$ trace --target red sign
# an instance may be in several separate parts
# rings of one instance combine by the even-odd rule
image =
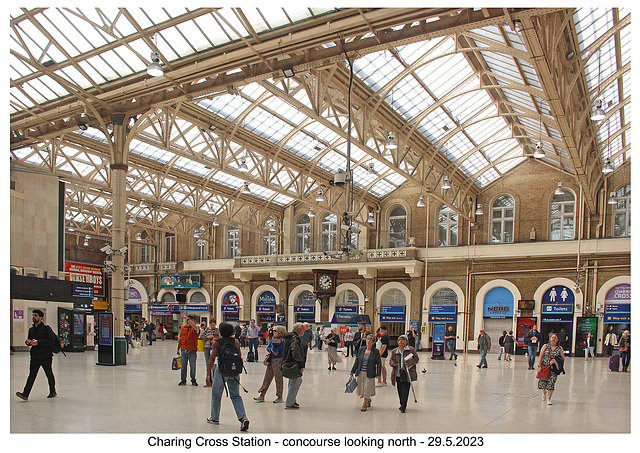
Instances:
[[[94,296],[104,296],[104,280],[103,267],[94,265],[67,261],[65,264],[65,271],[67,274],[67,280],[86,283],[94,283]]]

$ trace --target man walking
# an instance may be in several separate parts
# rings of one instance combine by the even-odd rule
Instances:
[[[258,348],[260,329],[256,324],[255,318],[250,320],[250,326],[247,331],[247,335],[249,347],[249,354],[254,350],[254,360],[258,363]]]
[[[617,336],[614,332],[612,327],[610,329],[605,338],[604,344],[606,347],[606,352],[608,358],[612,355],[614,346],[615,345],[617,344]]]
[[[535,360],[536,355],[540,341],[541,336],[537,329],[537,325],[533,325],[531,330],[525,334],[525,344],[528,349],[528,370],[534,370]]]
[[[358,323],[358,331],[354,335],[352,343],[352,356],[356,356],[358,351],[361,346],[365,344],[366,339],[364,337],[365,327],[365,323]]]
[[[381,344],[380,353],[382,364],[381,374],[378,378],[377,386],[387,386],[387,372],[386,368],[388,353],[389,353],[388,349],[390,344],[390,338],[388,334],[386,325],[380,325],[380,340]]]
[[[355,334],[352,329],[351,327],[348,327],[347,331],[344,335],[344,342],[346,351],[346,357],[349,357],[350,351],[354,356],[352,349],[352,345],[354,340]]]
[[[28,332],[28,338],[25,342],[26,346],[31,346],[30,355],[30,370],[26,383],[22,392],[16,392],[16,396],[23,400],[27,401],[40,367],[42,367],[48,380],[49,388],[49,392],[48,399],[57,396],[55,385],[55,378],[52,369],[52,364],[53,354],[52,349],[55,339],[55,335],[50,327],[43,322],[44,315],[43,311],[35,308],[32,312],[33,325]]]
[[[188,315],[186,324],[182,327],[178,337],[178,342],[177,353],[180,354],[181,360],[181,380],[178,385],[182,386],[186,384],[187,366],[190,366],[190,376],[192,385],[197,386],[196,377],[196,367],[198,335],[198,328],[194,315]]]
[[[456,346],[456,334],[455,330],[452,325],[449,325],[448,329],[445,335],[445,340],[448,348],[450,352],[450,356],[449,360],[455,359],[456,361],[458,356],[455,352]]]
[[[130,344],[132,349],[134,347],[132,341],[132,330],[130,326],[130,323],[129,318],[125,318],[124,335],[125,335],[126,343],[126,351],[128,354],[129,350],[129,349]]]
[[[310,345],[312,337],[312,333],[310,324],[306,321],[303,325],[304,329],[305,329],[303,334],[300,338],[304,356],[304,360],[306,363],[307,353],[308,349]]]
[[[295,410],[299,409],[299,405],[296,400],[298,392],[302,383],[302,376],[304,372],[305,364],[303,350],[300,337],[305,333],[305,326],[301,323],[297,322],[293,326],[292,332],[286,333],[284,337],[286,342],[284,354],[283,365],[295,363],[301,374],[299,378],[289,379],[288,387],[288,391],[285,403],[285,409],[290,410]]]
[[[491,340],[490,336],[486,333],[484,329],[481,329],[478,338],[478,348],[481,357],[480,362],[477,366],[479,368],[487,368],[488,366],[486,358],[487,353],[491,348]]]

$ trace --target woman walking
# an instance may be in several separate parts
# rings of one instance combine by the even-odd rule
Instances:
[[[620,354],[622,361],[622,371],[627,373],[629,365],[631,356],[630,351],[630,332],[627,330],[625,330],[622,335],[619,342],[619,346]]]
[[[565,357],[563,348],[559,344],[559,339],[558,335],[554,333],[551,337],[549,343],[544,345],[540,353],[538,367],[543,371],[543,367],[549,367],[548,379],[539,379],[538,384],[538,389],[541,389],[543,394],[542,401],[546,401],[548,405],[552,405],[551,399],[555,388],[555,384],[558,376],[558,374],[553,371],[552,363],[557,365],[556,359],[560,357],[564,360]]]
[[[329,370],[336,370],[335,365],[337,363],[342,363],[342,358],[338,355],[337,348],[340,342],[340,338],[337,332],[337,328],[331,328],[331,333],[324,339],[327,344],[328,354],[328,358]]]
[[[377,377],[381,375],[381,369],[382,365],[379,352],[375,347],[375,337],[370,333],[366,338],[366,344],[359,349],[356,355],[356,359],[351,370],[351,376],[355,376],[357,380],[357,394],[364,400],[360,411],[366,411],[371,405],[371,400],[375,393],[375,382]]]
[[[205,363],[208,363],[211,354],[212,346],[212,341],[220,337],[219,332],[216,326],[216,319],[211,319],[208,328],[203,321],[201,332],[199,336],[199,340],[205,340],[204,349]],[[210,385],[205,383],[205,387],[210,387]]]
[[[412,381],[417,381],[416,365],[419,360],[416,350],[412,347],[408,345],[408,339],[406,335],[402,335],[398,337],[398,347],[391,352],[391,357],[389,363],[393,370],[391,377],[391,381],[397,388],[400,404],[399,410],[403,413],[406,411],[407,403]]]
[[[511,356],[513,353],[514,355],[515,347],[515,338],[512,331],[509,331],[508,335],[506,335],[504,342],[505,353],[506,353],[505,357],[505,361],[512,361]]]
[[[257,402],[264,402],[266,394],[272,380],[275,378],[276,386],[276,399],[272,403],[283,403],[283,389],[282,362],[283,354],[285,346],[285,342],[283,338],[287,329],[283,326],[277,326],[274,330],[273,337],[267,347],[268,359],[264,359],[267,366],[262,384],[258,391],[260,396],[253,398]]]

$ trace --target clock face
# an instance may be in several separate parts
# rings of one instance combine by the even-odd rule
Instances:
[[[333,282],[332,277],[328,275],[324,274],[325,275],[320,275],[318,279],[318,285],[320,289],[324,290],[328,290],[332,288]]]

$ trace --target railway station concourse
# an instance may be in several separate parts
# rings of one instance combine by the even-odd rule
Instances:
[[[378,387],[372,410],[362,415],[355,395],[342,396],[353,358],[344,357],[336,372],[326,372],[326,350],[308,352],[308,375],[300,391],[301,410],[291,417],[275,404],[255,405],[252,399],[265,371],[261,363],[247,364],[245,404],[253,433],[361,433],[588,434],[631,434],[631,372],[610,372],[608,356],[619,352],[607,339],[631,330],[631,16],[629,8],[470,8],[156,7],[83,7],[9,8],[10,206],[10,433],[235,433],[237,426],[208,427],[209,389],[176,387],[177,375],[169,366],[185,316],[243,325],[253,318],[266,334],[270,326],[305,322],[326,332],[335,327],[342,336],[361,321],[374,333],[384,324],[395,348],[398,336],[415,330],[421,372],[414,388],[418,400],[405,415],[398,412],[394,387]],[[29,348],[25,345],[33,309],[41,309],[68,351],[53,358],[60,396],[44,399],[46,380],[41,374],[27,403],[14,397],[28,375]],[[567,374],[559,377],[554,407],[542,406],[534,372],[526,368],[524,336],[536,324],[546,343],[553,332],[563,334]],[[127,352],[123,323],[141,323],[143,318],[166,329],[166,339]],[[484,329],[493,340],[488,369],[476,369],[479,330]],[[513,362],[497,361],[502,332],[513,332],[517,346]],[[452,326],[459,360],[449,361],[442,333]],[[353,422],[318,423],[324,413],[352,413]],[[170,414],[184,403],[195,407],[193,419],[177,420]],[[106,337],[111,338],[110,366],[96,366]],[[592,333],[596,358],[585,360],[586,337]],[[204,359],[199,352],[198,377],[204,385]],[[107,318],[112,329],[101,336]],[[116,420],[125,407],[130,416]]]

